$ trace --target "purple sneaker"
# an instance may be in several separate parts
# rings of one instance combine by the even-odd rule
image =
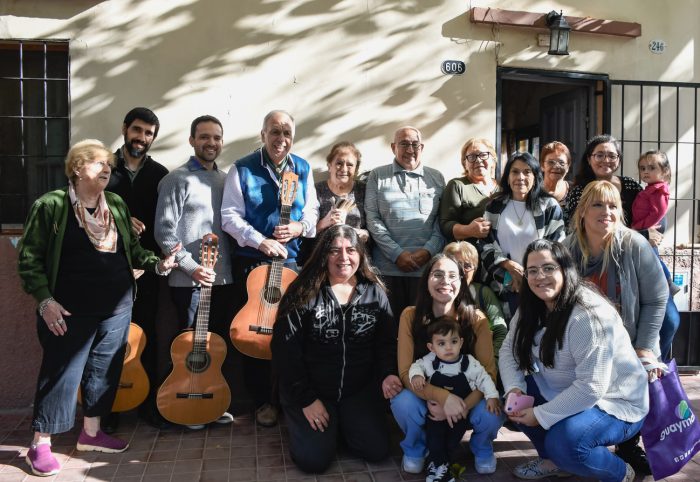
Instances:
[[[97,433],[94,437],[89,436],[83,428],[80,434],[77,445],[77,449],[81,451],[95,451],[109,453],[120,453],[124,451],[129,447],[127,442],[109,435],[100,430]]]
[[[49,476],[57,474],[60,470],[60,464],[51,452],[51,445],[48,443],[44,443],[37,445],[32,445],[27,454],[25,459],[32,471],[34,475],[41,476]]]

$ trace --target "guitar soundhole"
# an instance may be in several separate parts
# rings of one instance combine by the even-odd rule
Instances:
[[[187,357],[186,361],[186,365],[189,370],[194,373],[200,373],[206,371],[209,366],[211,361],[208,353],[204,352],[200,353],[190,352]]]
[[[276,287],[267,287],[264,291],[264,297],[266,301],[271,304],[276,304],[280,302],[282,294],[280,288]]]

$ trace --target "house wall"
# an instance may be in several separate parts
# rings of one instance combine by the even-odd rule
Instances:
[[[391,161],[389,145],[394,129],[408,123],[421,129],[425,140],[424,163],[441,169],[448,180],[460,173],[459,148],[468,137],[496,138],[496,67],[503,66],[608,74],[612,79],[658,80],[686,82],[700,82],[696,47],[698,7],[694,0],[675,0],[671,9],[666,3],[649,0],[593,0],[585,2],[414,0],[291,0],[283,2],[252,0],[95,1],[0,0],[0,38],[70,39],[71,64],[71,142],[89,137],[101,139],[115,147],[121,144],[120,125],[125,113],[133,106],[146,105],[155,111],[163,124],[151,154],[170,169],[184,162],[191,151],[188,140],[190,120],[204,113],[218,116],[224,124],[225,147],[220,162],[224,167],[258,146],[262,118],[270,109],[283,108],[293,113],[297,122],[295,152],[307,158],[316,169],[325,169],[324,158],[330,146],[341,139],[354,141],[363,153],[363,168],[368,169]],[[548,56],[546,47],[537,47],[537,34],[543,30],[470,24],[468,10],[472,5],[543,13],[560,8],[565,14],[641,23],[643,36],[635,39],[578,33],[571,34],[570,56]],[[38,357],[33,340],[32,302],[21,295],[12,274],[16,256],[8,237],[0,237],[0,281],[7,283],[4,304],[10,305],[17,319],[1,315],[17,336]],[[5,345],[12,342],[4,337],[0,344],[0,362],[12,371],[32,374],[13,386],[0,379],[0,409],[30,403],[35,370],[9,356]],[[447,59],[464,60],[468,72],[461,76],[445,76],[440,71],[440,62]],[[669,47],[663,55],[652,54],[647,47],[651,39],[664,39]]]

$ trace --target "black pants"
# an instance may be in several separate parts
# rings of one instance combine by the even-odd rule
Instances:
[[[276,403],[277,398],[273,392],[273,376],[270,360],[258,359],[242,354],[242,359],[244,383],[248,392],[253,399],[256,408],[268,403]],[[234,309],[234,315],[247,303],[248,298],[246,281],[249,273],[256,267],[266,263],[257,259],[240,257],[233,260],[233,275],[235,291],[233,298],[238,302]],[[295,262],[284,265],[298,273],[298,268]]]
[[[234,285],[228,285],[218,285],[212,287],[208,330],[222,337],[227,347],[227,353],[222,368],[222,373],[229,387],[233,391],[235,386],[234,375],[235,363],[233,357],[233,349],[229,333],[234,311],[233,310]],[[200,292],[200,287],[170,287],[172,299],[174,303],[180,329],[194,328],[197,315]]]
[[[292,458],[297,466],[303,471],[311,473],[323,473],[335,458],[338,435],[342,436],[348,448],[359,457],[371,462],[379,462],[389,455],[389,432],[386,415],[386,406],[381,398],[380,388],[373,382],[356,394],[351,395],[339,402],[326,400],[322,400],[329,415],[329,426],[324,432],[314,430],[304,415],[301,407],[290,403],[282,393],[281,400],[289,433],[289,447]]]
[[[450,428],[446,421],[435,421],[426,416],[426,436],[427,446],[429,453],[429,460],[438,466],[449,462],[449,451],[457,447],[460,443],[469,425],[468,419],[461,419]]]
[[[417,290],[420,278],[407,276],[384,276],[383,278],[386,283],[388,291],[388,296],[392,311],[398,326],[398,321],[403,311],[406,307],[415,305]]]
[[[142,329],[146,338],[146,344],[141,355],[141,362],[148,377],[150,388],[149,394],[142,408],[154,408],[155,399],[161,380],[159,379],[158,340],[157,320],[160,277],[154,273],[145,272],[142,276],[137,279],[137,295],[132,310],[132,321]]]

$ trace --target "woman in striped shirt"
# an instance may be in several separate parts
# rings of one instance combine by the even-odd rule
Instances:
[[[527,393],[535,398],[535,406],[509,413],[510,420],[518,424],[535,446],[539,457],[514,468],[514,476],[525,479],[567,476],[571,474],[598,479],[604,482],[633,481],[635,474],[634,469],[606,447],[631,438],[639,430],[648,411],[647,375],[631,344],[629,336],[615,308],[602,296],[582,282],[572,258],[561,243],[538,239],[528,246],[525,255],[525,282],[522,287],[519,307],[500,351],[499,367],[505,393]]]

